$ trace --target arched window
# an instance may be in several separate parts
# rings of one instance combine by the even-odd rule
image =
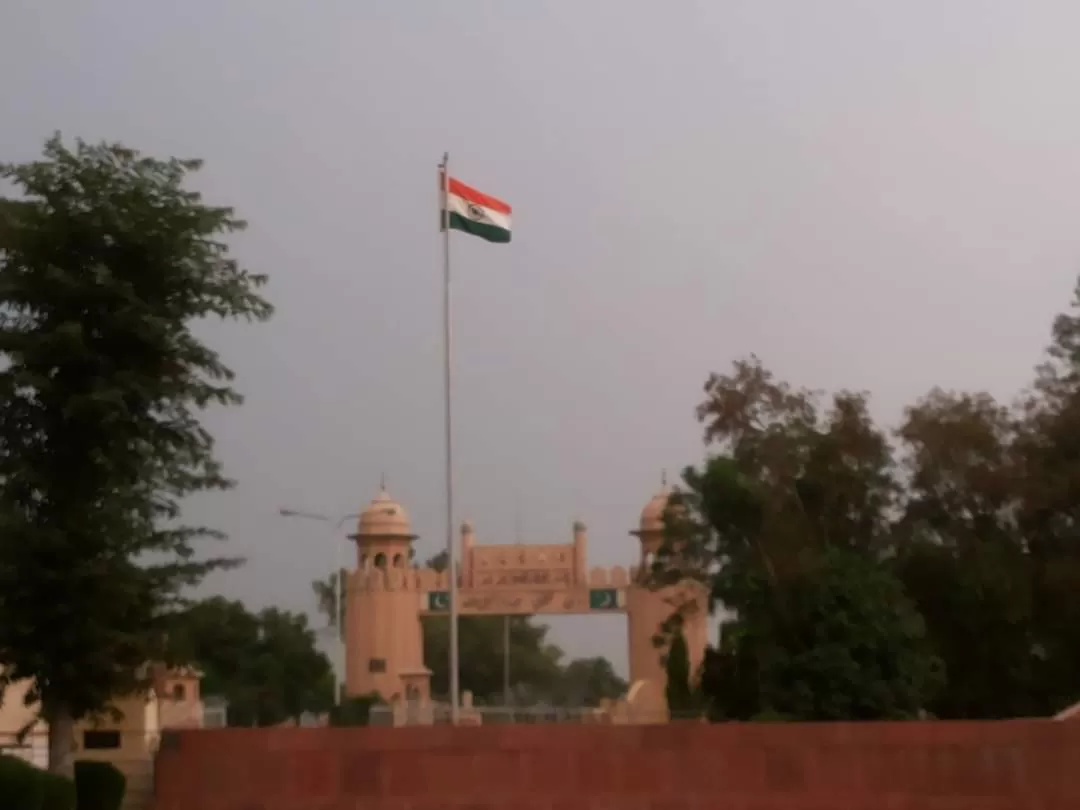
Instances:
[[[642,579],[646,579],[653,575],[653,567],[656,562],[656,557],[655,553],[651,551],[648,551],[643,554],[641,570],[639,574]]]
[[[380,552],[375,555],[374,560],[374,565],[376,568],[385,569],[387,566],[387,559],[384,553]]]
[[[175,683],[172,688],[172,699],[176,701],[182,701],[186,699],[186,690],[184,684],[180,683]]]
[[[405,564],[405,560],[403,555],[399,553],[393,557],[393,567],[398,568],[403,568]]]

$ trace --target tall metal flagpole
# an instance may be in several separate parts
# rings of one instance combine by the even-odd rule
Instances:
[[[449,651],[449,683],[451,702],[451,723],[456,726],[459,722],[460,706],[458,631],[458,578],[454,530],[452,440],[451,373],[452,344],[451,317],[450,231],[449,222],[449,152],[444,154],[441,166],[442,196],[441,200],[444,256],[443,266],[444,276],[444,360],[445,402],[445,441],[446,533],[449,579],[449,610],[450,614]]]
[[[510,706],[511,685],[510,672],[511,659],[510,652],[510,622],[511,618],[509,614],[503,616],[503,686],[504,706]],[[515,541],[518,545],[522,545],[521,515],[519,507],[515,514]]]

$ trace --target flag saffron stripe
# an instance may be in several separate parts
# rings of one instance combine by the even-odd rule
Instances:
[[[451,177],[449,181],[449,193],[460,197],[468,201],[505,215],[510,215],[512,211],[511,206],[501,200],[483,193]]]

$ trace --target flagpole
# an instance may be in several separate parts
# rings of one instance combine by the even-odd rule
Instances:
[[[450,629],[449,636],[449,684],[451,703],[451,723],[456,726],[459,722],[460,706],[458,623],[458,579],[454,525],[453,490],[451,382],[452,378],[451,362],[452,356],[450,245],[449,208],[449,155],[447,151],[441,164],[442,182],[443,270],[444,282],[444,336],[445,436],[446,539],[448,556]]]

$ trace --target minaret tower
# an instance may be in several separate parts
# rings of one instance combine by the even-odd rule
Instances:
[[[685,582],[655,590],[650,588],[647,580],[655,557],[665,542],[665,516],[673,490],[668,484],[664,474],[661,487],[646,504],[641,513],[638,528],[630,533],[639,540],[638,576],[627,590],[630,682],[646,681],[649,693],[662,694],[666,686],[665,647],[656,647],[655,640],[663,625],[677,609],[682,617],[682,631],[687,642],[692,673],[696,674],[701,664],[708,641],[707,592],[699,583]]]
[[[412,545],[415,538],[407,512],[382,489],[359,516],[357,532],[351,536],[357,547],[357,570],[350,575],[346,592],[346,693],[353,697],[377,692],[386,701],[429,698],[430,671],[424,668],[420,604],[416,589],[412,586]]]

